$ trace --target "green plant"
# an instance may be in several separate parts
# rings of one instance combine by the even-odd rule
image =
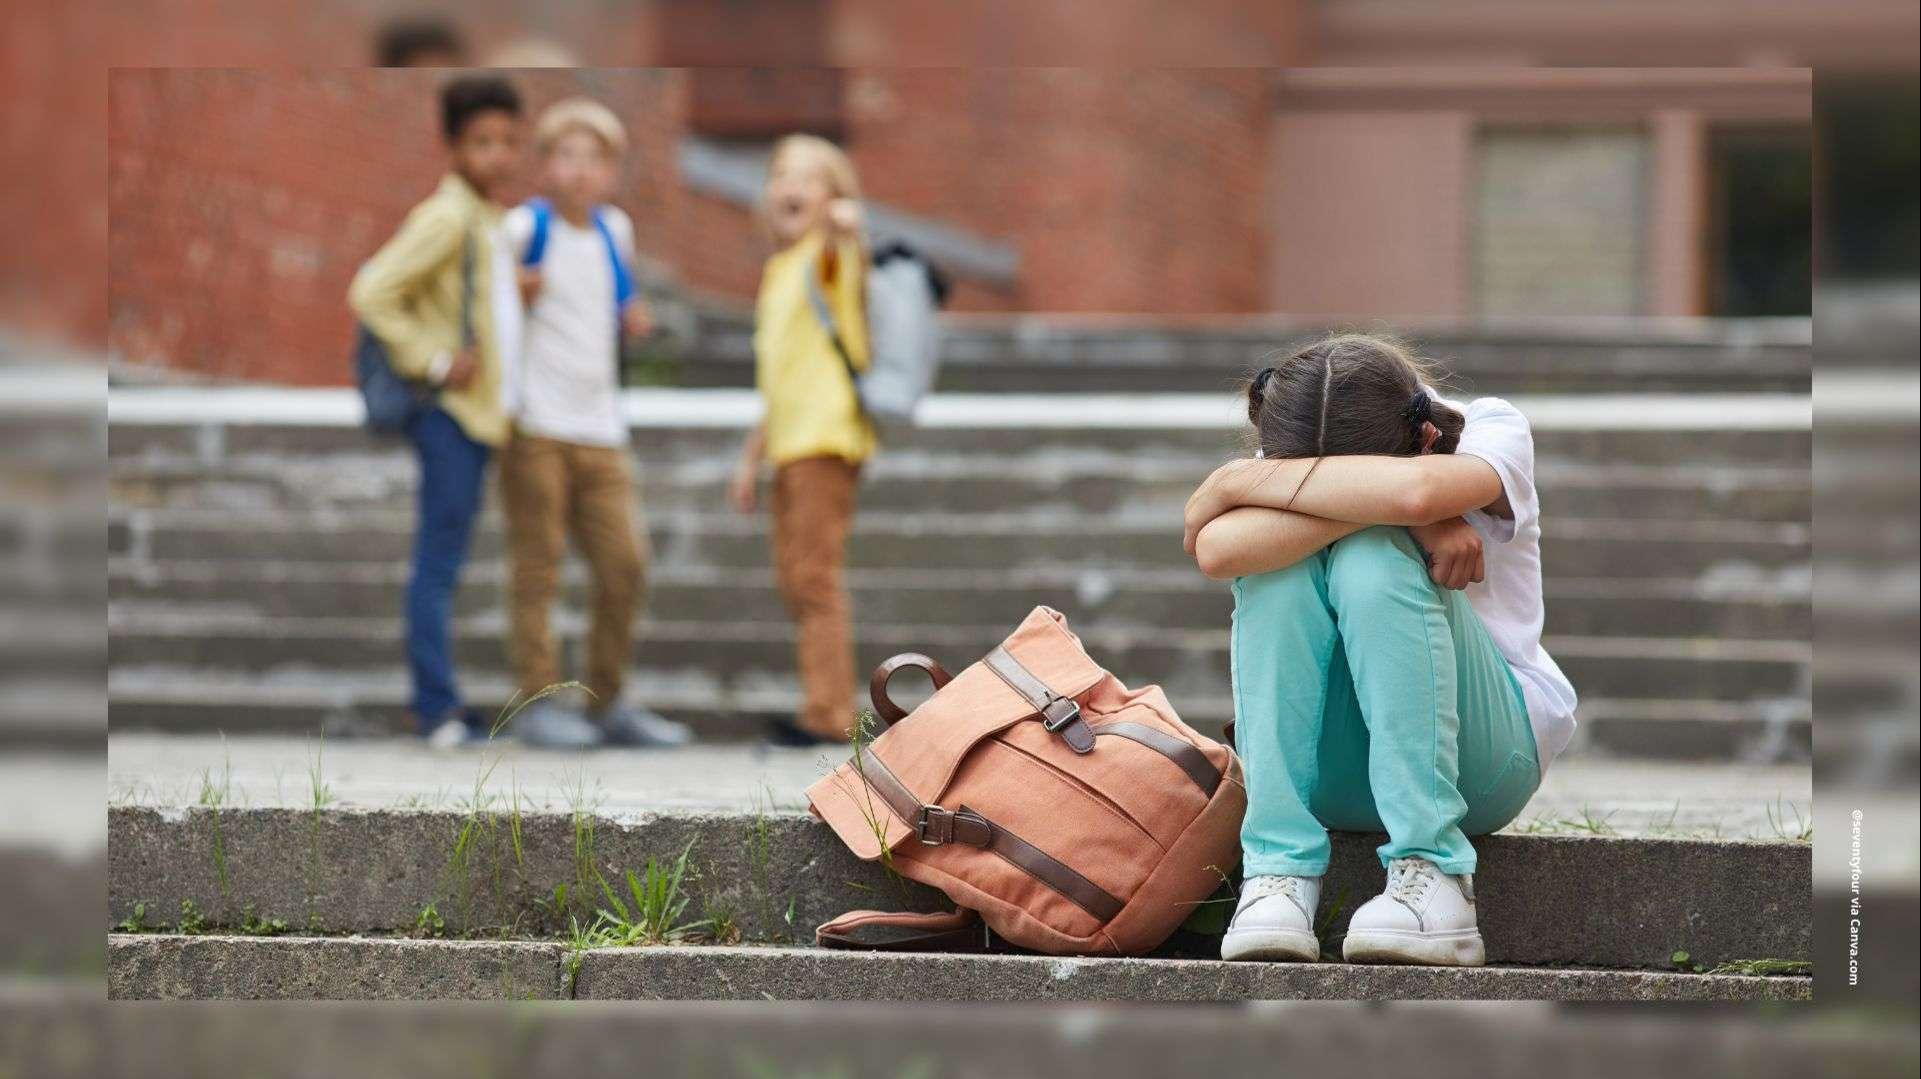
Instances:
[[[232,799],[232,774],[231,757],[226,755],[217,782],[212,769],[202,769],[198,805],[207,812],[210,832],[210,845],[223,909],[229,904],[231,891],[229,866],[224,838],[223,809]]]
[[[208,928],[207,921],[195,902],[191,899],[182,899],[180,906],[180,916],[175,928],[178,933],[189,935],[199,935],[205,933]]]
[[[238,928],[241,934],[251,936],[277,936],[289,933],[289,926],[284,920],[277,918],[263,918],[258,915],[253,904],[249,903],[243,910],[241,923]]]
[[[586,952],[596,945],[597,935],[592,926],[583,928],[578,919],[570,919],[569,926],[568,948],[565,959],[565,989],[568,997],[574,996],[579,973],[584,961]]]
[[[1813,974],[1813,963],[1807,960],[1755,959],[1751,960],[1736,960],[1722,963],[1704,972],[1710,974],[1728,974],[1750,976],[1804,976]]]
[[[603,943],[619,946],[663,943],[680,940],[705,927],[701,922],[685,923],[681,920],[690,902],[684,888],[688,878],[689,860],[695,842],[690,841],[671,865],[651,856],[640,875],[629,869],[624,875],[628,896],[625,900],[603,879],[598,883],[611,908],[598,911],[598,925]]]
[[[702,910],[703,916],[701,923],[705,928],[703,935],[710,942],[718,944],[738,944],[743,936],[737,912],[729,900],[717,897],[708,897],[703,900]]]
[[[885,822],[892,814],[874,803],[873,789],[864,772],[865,749],[878,733],[877,716],[869,709],[859,713],[851,735],[850,762],[860,780],[860,790],[847,792],[860,810],[864,819],[874,834],[880,852],[879,861],[888,879],[894,883],[902,902],[908,902],[908,882],[895,865]],[[836,783],[846,790],[844,781],[837,779]]]
[[[146,919],[147,915],[147,904],[143,901],[137,901],[128,917],[115,924],[114,931],[124,933],[138,933],[147,931]]]
[[[418,937],[431,938],[440,938],[446,936],[446,924],[434,903],[429,902],[421,909],[416,918],[414,926],[414,935]]]
[[[1811,842],[1814,826],[1811,818],[1804,818],[1798,806],[1777,796],[1775,802],[1768,805],[1766,811],[1770,826],[1776,837],[1796,842]],[[1788,819],[1789,812],[1794,818],[1791,824]]]

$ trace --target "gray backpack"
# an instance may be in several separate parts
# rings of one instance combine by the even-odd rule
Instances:
[[[920,401],[931,389],[938,373],[941,332],[938,314],[947,294],[947,285],[939,271],[905,244],[891,243],[875,252],[868,276],[866,294],[870,363],[867,372],[857,372],[814,274],[808,276],[808,297],[815,314],[827,332],[853,381],[862,410],[882,430],[911,426]]]

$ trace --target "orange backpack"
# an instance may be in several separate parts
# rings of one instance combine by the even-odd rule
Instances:
[[[819,928],[817,942],[840,947],[941,948],[980,935],[971,911],[1009,943],[1051,954],[1141,955],[1159,946],[1236,867],[1245,796],[1241,765],[1231,750],[1184,725],[1156,685],[1132,691],[1091,659],[1060,613],[1038,606],[1000,647],[953,678],[925,655],[897,655],[875,671],[871,695],[885,730],[807,791],[811,807],[861,859],[875,860],[887,849],[899,874],[943,890],[962,910],[937,915],[855,911]],[[887,680],[903,666],[925,670],[937,689],[908,716],[887,697]]]

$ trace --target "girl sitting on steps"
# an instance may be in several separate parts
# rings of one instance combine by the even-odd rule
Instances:
[[[1244,887],[1221,951],[1225,959],[1318,960],[1321,951],[1313,923],[1329,855],[1328,829],[1388,833],[1378,853],[1387,871],[1387,889],[1354,912],[1343,950],[1348,961],[1480,966],[1485,961],[1471,886],[1477,857],[1468,837],[1495,831],[1518,816],[1574,728],[1575,692],[1540,643],[1543,608],[1532,438],[1527,420],[1505,400],[1484,397],[1460,407],[1435,396],[1428,370],[1392,340],[1345,334],[1310,345],[1256,376],[1247,391],[1259,458],[1223,465],[1191,496],[1186,513],[1185,547],[1208,577],[1234,580],[1232,655],[1237,740],[1247,775],[1248,807],[1242,831]]]

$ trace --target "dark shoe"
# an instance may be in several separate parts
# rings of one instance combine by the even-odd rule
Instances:
[[[687,725],[671,720],[641,707],[615,705],[595,718],[604,734],[606,744],[614,746],[664,748],[684,746],[693,741],[692,731]]]
[[[793,720],[783,718],[770,721],[764,743],[770,747],[804,749],[840,744],[831,740],[820,737],[798,726]]]

